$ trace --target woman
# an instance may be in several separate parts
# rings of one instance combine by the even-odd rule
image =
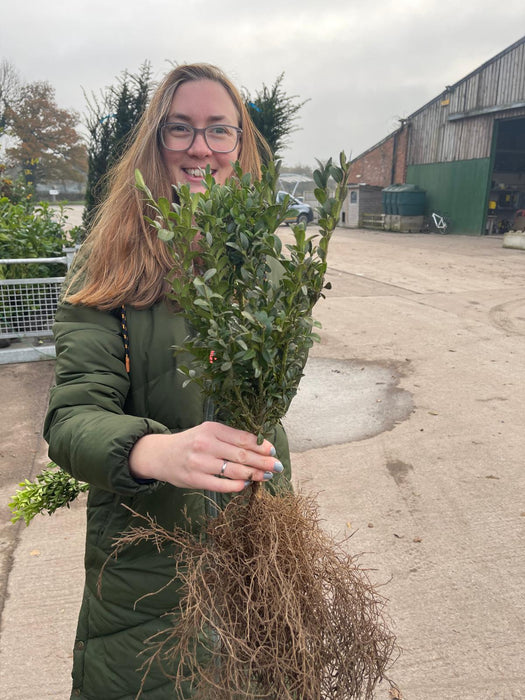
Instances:
[[[169,550],[160,552],[149,542],[128,549],[108,561],[102,579],[101,596],[97,592],[97,580],[115,539],[134,520],[129,510],[150,515],[166,528],[187,524],[186,514],[195,530],[199,528],[209,502],[203,491],[228,494],[242,491],[252,481],[277,482],[284,476],[290,477],[288,446],[281,426],[259,446],[254,435],[205,419],[202,396],[192,384],[184,388],[171,347],[182,343],[187,332],[183,315],[166,302],[166,276],[171,267],[169,251],[144,220],[144,206],[134,184],[134,171],[138,167],[155,198],[172,196],[172,184],[188,184],[193,192],[202,191],[202,171],[209,165],[216,181],[222,184],[232,173],[232,162],[239,160],[243,170],[259,176],[258,136],[237,90],[218,68],[204,64],[179,66],[164,79],[143,116],[130,147],[112,174],[109,192],[76,264],[75,271],[56,316],[55,339],[57,352],[56,385],[52,391],[45,429],[51,459],[79,479],[90,483],[87,515],[86,580],[75,645],[72,697],[93,700],[130,700],[138,694],[142,679],[140,654],[145,640],[169,624],[162,616],[178,604],[174,586],[161,590],[175,573]],[[152,700],[176,697],[162,670],[154,666],[148,674],[141,697]]]

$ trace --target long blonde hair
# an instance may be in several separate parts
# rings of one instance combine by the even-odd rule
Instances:
[[[145,308],[160,300],[169,289],[165,278],[173,265],[166,245],[158,239],[156,231],[144,222],[145,206],[134,184],[134,171],[139,168],[154,198],[172,197],[172,184],[160,150],[158,134],[160,126],[168,115],[174,94],[179,86],[187,81],[210,80],[218,82],[227,90],[238,112],[242,134],[238,159],[244,172],[250,172],[255,177],[260,177],[261,164],[258,145],[268,152],[268,147],[251,120],[240,93],[220,69],[208,64],[179,65],[167,75],[155,92],[136,129],[130,145],[123,156],[108,176],[108,195],[96,215],[92,229],[84,244],[65,296],[69,303],[93,306],[103,310],[116,308],[123,304],[130,304],[137,308]]]

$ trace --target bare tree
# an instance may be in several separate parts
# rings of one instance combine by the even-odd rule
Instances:
[[[19,74],[16,68],[6,59],[0,60],[0,136],[4,132],[7,125],[6,120],[6,110],[8,106],[16,104],[20,97],[21,89],[21,82]]]

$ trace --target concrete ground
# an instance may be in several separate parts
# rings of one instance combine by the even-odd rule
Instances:
[[[327,529],[338,538],[354,533],[347,546],[356,553],[389,600],[388,609],[403,652],[390,672],[406,700],[506,700],[525,698],[525,444],[523,427],[525,411],[525,252],[502,248],[502,238],[381,233],[338,229],[331,244],[329,278],[333,287],[317,307],[323,341],[312,350],[304,381],[287,417],[297,487],[316,493]],[[50,360],[34,363],[0,365],[3,429],[0,444],[1,545],[0,566],[4,603],[0,632],[0,696],[6,700],[62,699],[69,697],[69,677],[76,616],[81,597],[84,516],[82,499],[66,511],[38,518],[28,527],[8,523],[7,501],[21,479],[35,475],[46,463],[45,445],[39,437],[54,364]],[[387,686],[376,691],[378,700],[390,698]]]

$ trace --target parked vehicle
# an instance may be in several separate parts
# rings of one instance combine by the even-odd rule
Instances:
[[[289,199],[289,205],[288,210],[289,216],[285,220],[285,224],[296,223],[302,223],[306,226],[313,221],[314,216],[312,208],[307,204],[301,201],[292,195],[284,191],[279,191],[277,194],[277,202],[280,204],[287,195]]]

